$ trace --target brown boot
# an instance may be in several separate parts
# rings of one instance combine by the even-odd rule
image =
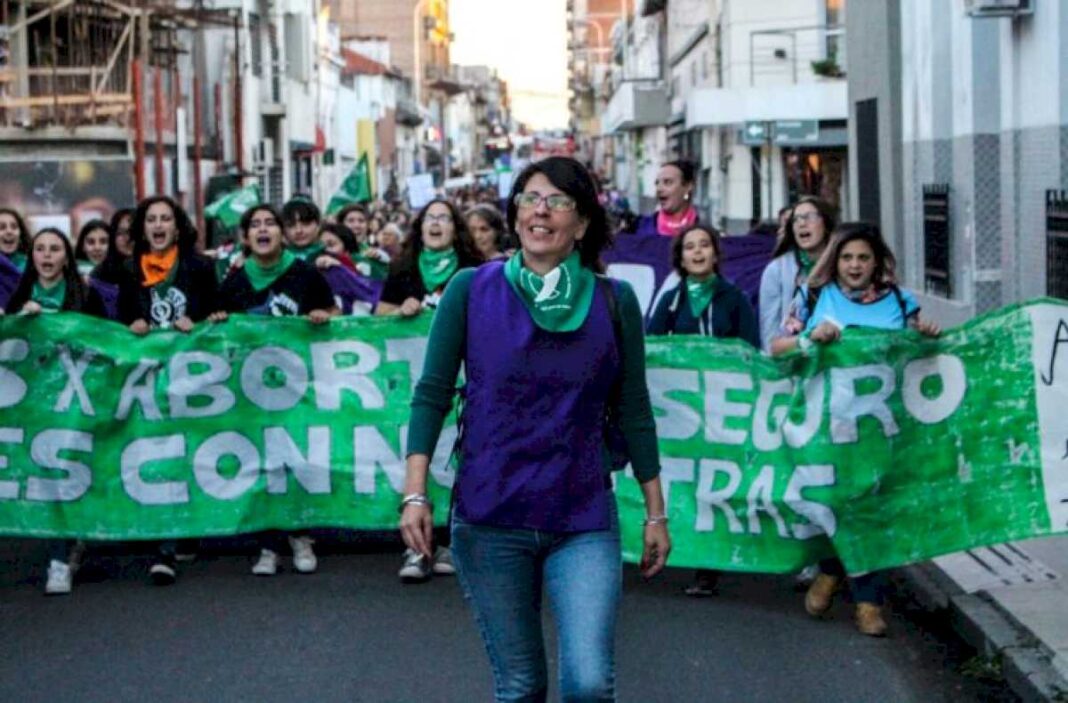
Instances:
[[[807,590],[805,598],[805,609],[810,615],[817,617],[825,613],[831,606],[833,598],[841,583],[841,577],[821,573],[815,579]]]
[[[856,608],[855,619],[858,631],[865,635],[876,637],[882,637],[886,635],[887,628],[887,624],[883,617],[881,606],[871,603],[862,602],[857,604]]]

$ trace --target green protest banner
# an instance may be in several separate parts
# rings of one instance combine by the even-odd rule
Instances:
[[[853,572],[903,564],[974,546],[1068,531],[1068,304],[1046,299],[988,314],[933,340],[914,334],[849,331],[839,344],[772,360],[739,342],[690,337],[652,338],[647,343],[648,369],[674,544],[671,564],[752,571],[787,572],[836,551]],[[304,526],[393,529],[402,485],[408,402],[425,353],[429,319],[347,318],[316,328],[303,319],[233,318],[225,324],[199,326],[190,336],[164,331],[139,340],[119,326],[73,315],[0,318],[0,534],[130,539],[226,534]],[[640,551],[641,494],[633,479],[623,473],[616,477],[625,555],[634,560]],[[456,433],[450,420],[432,463],[432,494],[438,505],[446,505],[453,476],[448,458]]]
[[[204,208],[204,217],[218,219],[226,229],[232,229],[238,227],[242,215],[250,208],[261,203],[262,199],[258,183],[250,185],[227,193]]]
[[[368,157],[365,152],[360,158],[357,164],[343,181],[339,189],[331,198],[328,203],[325,214],[330,216],[335,214],[348,204],[369,202],[372,198],[371,187],[371,175]]]

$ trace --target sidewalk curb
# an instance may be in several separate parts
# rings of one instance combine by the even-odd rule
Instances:
[[[1035,636],[992,602],[985,592],[966,594],[934,563],[927,562],[897,569],[895,576],[903,594],[924,611],[946,619],[957,635],[983,656],[1000,659],[1005,680],[1014,693],[1027,703],[1051,702],[1068,703],[1068,682],[1052,665],[1051,654]]]

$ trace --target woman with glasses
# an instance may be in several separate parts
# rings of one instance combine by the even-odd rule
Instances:
[[[692,205],[696,168],[692,162],[684,160],[676,160],[664,164],[660,167],[655,182],[656,196],[659,208],[655,213],[640,217],[635,228],[635,234],[653,234],[667,236],[676,236],[697,223],[699,219],[697,211]]]
[[[836,223],[834,212],[830,204],[815,197],[807,196],[800,199],[785,220],[785,229],[772,254],[773,258],[762,274],[759,293],[759,312],[761,343],[764,351],[769,352],[772,344],[789,312],[790,306],[800,286],[808,277],[814,263],[824,251],[829,235]]]
[[[411,231],[385,283],[376,311],[377,315],[398,315],[409,317],[419,314],[423,309],[436,307],[446,284],[458,270],[478,265],[482,261],[471,244],[466,225],[458,209],[448,200],[439,198],[432,201],[419,212],[412,224]]]
[[[459,369],[463,363],[466,379],[451,517],[452,550],[461,586],[478,622],[494,673],[496,700],[546,700],[547,678],[541,610],[543,592],[552,610],[558,637],[560,696],[563,700],[615,700],[614,639],[621,584],[621,546],[605,433],[609,424],[618,430],[645,499],[643,575],[650,578],[662,569],[670,549],[660,482],[656,431],[646,382],[642,313],[631,287],[601,276],[600,254],[610,240],[606,216],[589,172],[575,159],[552,156],[526,167],[514,184],[507,215],[509,230],[517,233],[521,249],[510,258],[458,273],[446,290],[433,322],[423,373],[413,395],[400,531],[411,551],[432,554],[432,506],[427,496],[427,473],[444,418],[451,407]]]

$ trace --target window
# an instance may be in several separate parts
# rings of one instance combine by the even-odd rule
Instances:
[[[290,78],[296,80],[308,80],[308,36],[309,32],[305,15],[286,14],[284,18],[284,29],[286,68],[286,75]]]
[[[249,22],[248,41],[250,42],[251,66],[252,74],[257,77],[262,76],[263,62],[263,56],[260,17],[256,14],[249,14]]]
[[[928,293],[948,298],[951,294],[950,262],[951,258],[950,243],[950,223],[949,212],[950,196],[948,184],[928,184],[923,186],[923,217],[925,288]]]
[[[1047,251],[1047,295],[1068,300],[1068,198],[1063,190],[1047,190],[1046,195]]]

